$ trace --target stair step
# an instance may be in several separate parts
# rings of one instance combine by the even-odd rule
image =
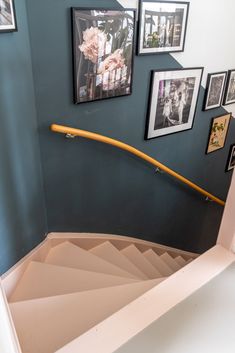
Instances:
[[[125,256],[114,246],[108,241],[105,242],[91,249],[90,250],[91,253],[102,258],[111,263],[119,267],[133,275],[134,278],[142,279],[146,278],[145,274],[138,269],[129,259]]]
[[[9,300],[10,302],[14,302],[45,297],[67,294],[94,289],[117,286],[119,285],[138,282],[136,279],[124,278],[107,274],[99,273],[64,267],[53,265],[37,262],[31,262],[23,275]]]
[[[185,266],[187,262],[182,256],[179,256],[174,259],[178,264],[179,264],[181,268]]]
[[[175,272],[179,270],[182,267],[167,253],[165,253],[160,256],[163,261]]]
[[[134,244],[131,245],[121,250],[122,254],[124,255],[137,267],[145,274],[147,278],[157,278],[162,277],[161,273],[151,264],[137,248]]]
[[[58,245],[51,249],[44,263],[54,264],[55,265],[67,267],[80,269],[89,271],[109,274],[114,275],[121,277],[131,278],[131,275],[127,272],[108,262],[77,246],[71,243],[66,241],[59,245]]]
[[[164,276],[169,276],[173,274],[174,272],[163,260],[160,256],[155,253],[152,249],[146,250],[143,254],[148,261]]]
[[[90,291],[32,300],[9,304],[23,353],[53,353],[117,311],[158,284],[162,279],[154,280],[146,281],[114,287],[92,290]]]

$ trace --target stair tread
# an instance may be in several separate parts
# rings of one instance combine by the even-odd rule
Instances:
[[[177,256],[174,260],[179,264],[181,268],[185,266],[187,262],[182,256]]]
[[[113,245],[108,241],[105,242],[91,249],[90,250],[91,253],[104,259],[110,262],[128,272],[133,275],[134,278],[145,279],[145,275],[125,256]]]
[[[88,330],[140,296],[161,282],[162,279],[158,279],[123,285],[121,286],[93,290],[84,292],[31,300],[21,302],[11,303],[10,308],[23,352],[28,353],[52,353],[70,342]]]
[[[61,266],[80,269],[90,271],[109,274],[124,277],[131,278],[131,275],[127,272],[108,262],[94,255],[88,251],[81,248],[67,241],[58,245],[51,249],[46,259],[45,258],[45,263],[47,263]]]
[[[129,260],[133,262],[135,266],[136,266],[145,274],[147,278],[157,278],[162,276],[159,272],[144,256],[137,248],[134,244],[131,245],[125,248],[121,251]]]
[[[27,268],[14,291],[9,300],[11,302],[33,299],[43,297],[53,296],[94,289],[117,286],[122,284],[133,283],[138,281],[130,278],[114,276],[107,274],[100,273],[65,267],[32,261]]]
[[[173,259],[175,258],[171,257],[167,252],[165,253],[160,256],[163,261],[175,272],[179,270],[182,267]]]
[[[154,267],[156,267],[159,272],[164,276],[169,276],[173,274],[174,272],[164,261],[164,260],[151,249],[150,249],[146,251],[142,254],[149,260],[147,261],[151,262]]]

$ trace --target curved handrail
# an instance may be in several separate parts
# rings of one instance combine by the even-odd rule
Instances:
[[[52,124],[50,129],[54,132],[61,133],[73,136],[77,136],[97,141],[114,146],[121,149],[129,152],[144,160],[170,175],[205,196],[212,201],[213,201],[222,206],[224,206],[225,202],[205,190],[189,180],[166,166],[158,161],[135,148],[129,145],[117,140],[101,135],[87,131],[60,125]]]

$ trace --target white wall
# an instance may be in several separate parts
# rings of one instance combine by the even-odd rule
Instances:
[[[212,0],[190,0],[190,9],[186,40],[185,51],[181,53],[170,54],[184,67],[192,67],[203,66],[205,69],[202,84],[205,88],[208,73],[222,71],[226,71],[230,69],[235,69],[235,49],[234,44],[235,22],[235,0],[225,0],[220,2]],[[117,0],[124,7],[131,7],[137,8],[138,2],[137,0]],[[232,113],[235,117],[235,104],[226,106],[225,109]]]

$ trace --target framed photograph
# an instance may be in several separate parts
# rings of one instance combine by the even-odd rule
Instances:
[[[229,154],[227,163],[226,168],[226,172],[233,170],[235,167],[235,144],[234,144],[232,145],[231,145]]]
[[[139,23],[138,50],[138,54],[149,54],[173,52],[180,52],[184,50],[187,23],[189,7],[189,2],[156,1],[152,0],[140,0]]]
[[[225,91],[224,100],[223,104],[226,105],[235,103],[235,69],[233,70],[229,70],[228,73],[228,77]]]
[[[84,9],[72,8],[73,30],[73,49],[74,71],[75,104],[94,101],[121,96],[130,95],[132,91],[132,81],[134,48],[135,16],[135,11],[131,9],[119,10]]]
[[[223,148],[225,144],[230,121],[231,117],[231,113],[227,113],[229,114],[222,115],[212,119],[212,122],[210,131],[208,144],[206,153],[208,154]]]
[[[146,135],[146,139],[162,136],[191,129],[193,124],[201,81],[203,70],[203,68],[190,68],[188,69],[184,69],[165,71],[152,71],[152,79],[149,102],[148,119]]]
[[[0,32],[10,32],[17,31],[16,19],[15,14],[14,0],[0,0]]]
[[[220,107],[222,103],[223,96],[224,90],[227,74],[227,72],[221,72],[217,73],[213,73],[208,75],[206,90],[205,94],[204,105],[203,109],[204,111]]]

